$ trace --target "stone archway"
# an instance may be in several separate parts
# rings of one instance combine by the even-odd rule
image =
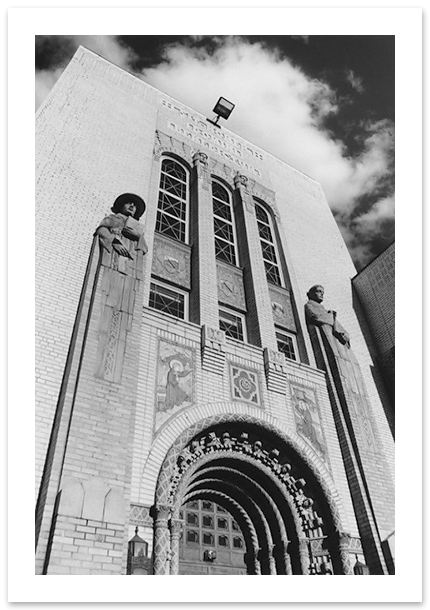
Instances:
[[[346,546],[349,537],[342,531],[338,509],[328,486],[307,457],[300,453],[290,440],[273,426],[253,418],[238,418],[233,415],[216,422],[210,418],[193,426],[172,446],[165,459],[158,478],[154,511],[155,526],[154,537],[154,574],[178,574],[178,550],[180,526],[179,513],[184,503],[194,498],[216,498],[240,522],[246,545],[247,574],[350,574],[352,571]]]

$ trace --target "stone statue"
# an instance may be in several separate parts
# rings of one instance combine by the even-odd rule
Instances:
[[[324,296],[324,288],[320,285],[315,285],[309,289],[307,294],[309,301],[306,303],[305,308],[306,320],[308,324],[317,326],[328,325],[332,327],[332,334],[340,343],[349,349],[350,347],[350,337],[346,331],[337,320],[337,315],[336,311],[330,310],[326,310],[322,304]]]
[[[142,198],[137,195],[129,193],[125,193],[117,197],[112,208],[113,213],[105,217],[95,231],[95,235],[98,235],[101,248],[111,252],[112,248],[121,256],[133,259],[129,249],[120,238],[124,237],[132,241],[137,242],[135,250],[142,250],[143,254],[147,254],[148,248],[144,237],[143,228],[139,221],[146,208],[146,205]]]

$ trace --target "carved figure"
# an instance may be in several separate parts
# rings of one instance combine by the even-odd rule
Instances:
[[[306,303],[305,308],[306,319],[309,324],[320,326],[325,324],[331,326],[333,330],[333,334],[340,343],[350,349],[350,339],[348,334],[346,331],[337,320],[337,315],[336,311],[330,310],[326,310],[322,304],[324,296],[324,288],[320,285],[315,285],[309,289],[307,294],[309,301]]]
[[[222,434],[222,441],[223,445],[226,449],[230,449],[233,447],[234,443],[234,442],[231,438],[229,433],[227,432],[226,432]]]
[[[206,440],[206,445],[211,452],[215,450],[219,449],[223,446],[220,439],[219,439],[215,433],[215,432],[211,431],[208,435],[207,439]]]
[[[138,221],[146,209],[146,205],[142,198],[137,195],[129,193],[125,193],[116,198],[112,209],[113,213],[105,217],[95,231],[95,235],[98,235],[101,248],[111,252],[112,248],[121,256],[133,259],[132,255],[121,239],[122,236],[132,241],[137,242],[135,250],[142,250],[144,255],[148,250],[143,231],[143,227]]]

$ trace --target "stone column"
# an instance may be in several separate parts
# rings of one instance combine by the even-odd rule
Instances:
[[[217,273],[215,251],[213,209],[211,190],[211,179],[208,167],[208,156],[202,152],[196,152],[193,157],[193,163],[190,216],[190,234],[192,238],[192,279],[193,293],[190,302],[190,320],[201,325],[207,325],[214,328],[219,327]],[[204,248],[200,248],[198,244],[204,244]],[[204,249],[205,255],[201,255]]]
[[[299,538],[299,551],[300,561],[302,569],[302,575],[309,575],[309,568],[310,562],[308,544],[308,540],[305,538]]]
[[[288,552],[289,541],[287,540],[282,540],[281,544],[279,545],[280,555],[282,552],[284,566],[285,568],[285,574],[290,575],[292,575],[292,567],[291,560],[290,556]]]
[[[253,558],[252,556],[254,571],[255,575],[261,575],[261,565],[259,560],[259,556],[260,550],[258,547],[254,547],[253,550]]]
[[[350,575],[354,573],[350,560],[350,553],[349,555],[351,536],[345,532],[340,534],[339,544],[340,556],[342,565],[342,569],[344,574],[348,574]]]
[[[275,545],[271,544],[268,547],[268,557],[269,565],[270,575],[277,575],[276,562],[274,555],[274,551]]]
[[[170,553],[170,535],[168,527],[168,523],[170,512],[170,506],[165,505],[155,506],[155,520],[154,543],[154,575],[164,575],[168,574],[168,561]]]
[[[260,239],[255,212],[254,202],[248,186],[248,178],[237,173],[234,180],[235,188],[235,207],[238,232],[244,235],[238,244],[240,253],[241,265],[247,269],[245,276],[245,290],[247,295],[248,313],[247,317],[249,341],[253,344],[273,350],[277,350],[277,345],[273,319],[271,301],[264,264],[261,253]]]
[[[183,520],[176,519],[172,519],[170,523],[170,546],[171,550],[170,569],[170,575],[179,575],[179,544],[180,536],[182,529]]]

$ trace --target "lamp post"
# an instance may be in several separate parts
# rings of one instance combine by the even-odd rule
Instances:
[[[220,97],[218,101],[212,111],[217,115],[215,120],[207,119],[208,122],[219,128],[218,122],[220,117],[224,118],[226,120],[228,119],[236,104],[234,104],[223,97]]]
[[[149,574],[150,560],[148,557],[148,543],[141,538],[138,534],[138,526],[135,529],[135,536],[128,542],[128,551],[127,574],[130,575],[145,575]]]
[[[359,561],[357,555],[356,556],[356,562],[353,569],[355,575],[368,575],[370,574],[369,569],[367,565]]]

